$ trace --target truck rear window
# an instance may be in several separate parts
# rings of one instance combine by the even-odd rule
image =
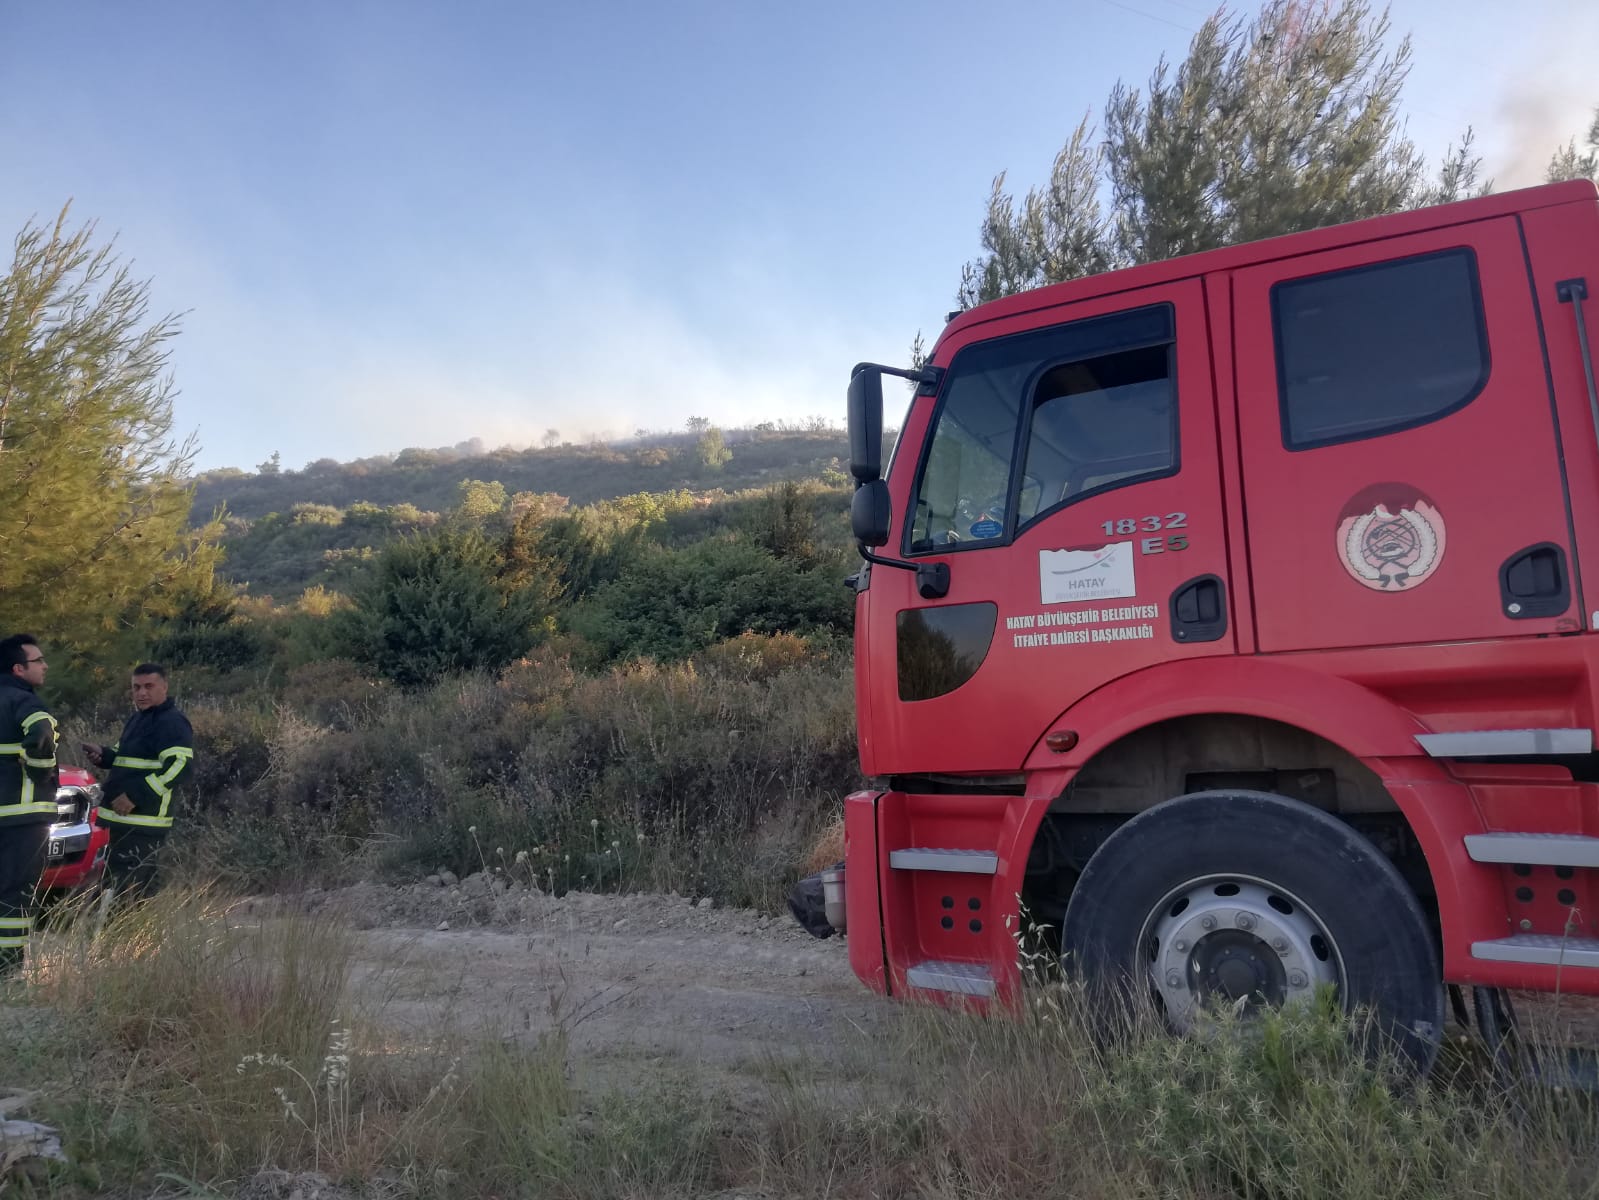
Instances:
[[[1489,357],[1475,254],[1463,248],[1277,283],[1271,290],[1284,444],[1292,451],[1376,437],[1425,424],[1465,406],[1484,388],[1489,372]]]

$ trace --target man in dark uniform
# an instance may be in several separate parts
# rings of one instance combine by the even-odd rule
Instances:
[[[158,854],[173,823],[172,795],[193,757],[191,723],[169,698],[166,669],[156,663],[144,663],[134,669],[131,688],[135,712],[130,716],[117,743],[109,747],[83,744],[83,751],[93,766],[110,770],[102,784],[103,801],[97,815],[110,831],[108,865],[117,897],[131,899],[152,894],[158,889]]]
[[[47,665],[35,639],[24,633],[0,640],[0,979],[20,969],[32,928],[37,886],[45,868],[49,827],[57,813],[56,723],[34,690],[45,681]]]

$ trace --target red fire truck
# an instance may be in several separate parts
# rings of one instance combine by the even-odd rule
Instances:
[[[61,766],[57,794],[58,816],[49,829],[46,869],[38,887],[47,902],[54,903],[74,893],[95,888],[103,877],[108,857],[109,831],[94,814],[100,799],[100,789],[91,773],[81,768]]]
[[[849,389],[854,531],[867,565],[854,577],[860,762],[875,786],[847,797],[845,868],[825,881],[857,975],[879,993],[985,1005],[1015,1001],[1021,982],[1015,933],[1023,911],[1057,932],[1060,952],[1088,978],[1146,989],[1179,1031],[1211,1000],[1282,1005],[1331,984],[1347,1002],[1373,1007],[1416,1058],[1429,1063],[1443,1025],[1445,983],[1473,989],[1480,1014],[1497,1021],[1504,988],[1599,994],[1599,410],[1592,346],[1599,338],[1599,194],[1580,181],[1528,189],[1184,257],[1032,290],[953,315],[921,369],[857,365]],[[916,384],[886,472],[882,466],[882,376]]]

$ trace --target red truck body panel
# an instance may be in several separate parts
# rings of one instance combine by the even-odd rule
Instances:
[[[94,804],[87,804],[78,815],[55,822],[51,828],[49,858],[39,886],[41,893],[54,897],[94,885],[104,874],[108,854],[109,832],[97,819]],[[59,772],[59,787],[65,792],[70,789],[87,789],[95,784],[94,775],[80,768],[62,767]]]
[[[905,992],[907,967],[925,961],[987,963],[1003,999],[1018,983],[1013,937],[1029,851],[1044,815],[1095,757],[1141,729],[1184,718],[1228,714],[1286,725],[1323,739],[1373,771],[1419,843],[1436,892],[1445,976],[1450,982],[1599,993],[1599,972],[1473,958],[1472,944],[1527,931],[1599,938],[1599,870],[1563,870],[1530,888],[1508,866],[1472,860],[1463,839],[1489,831],[1599,836],[1599,783],[1575,777],[1568,762],[1472,762],[1431,755],[1417,736],[1489,730],[1599,729],[1599,436],[1567,281],[1585,278],[1594,295],[1583,311],[1590,346],[1599,346],[1599,194],[1583,181],[1514,192],[1226,249],[1037,289],[955,316],[931,352],[944,380],[913,399],[886,479],[894,516],[884,555],[950,566],[948,594],[924,598],[913,572],[875,568],[857,595],[856,686],[862,771],[890,786],[852,796],[845,807],[852,966],[874,989]],[[1171,325],[1170,357],[1161,369],[1136,338],[1123,341],[1133,391],[1163,371],[1177,432],[1171,463],[1149,467],[1105,440],[1098,477],[1031,471],[1044,407],[1078,395],[1068,372],[1026,376],[1023,346],[1142,314]],[[1326,328],[1324,315],[1392,268],[1394,281],[1438,279],[1394,318],[1462,340],[1474,320],[1481,357],[1418,347],[1414,361],[1376,347],[1373,363],[1321,363],[1301,331]],[[962,446],[939,460],[934,431],[965,394],[1004,376],[1017,346],[1010,422],[967,419]],[[993,851],[998,870],[977,880],[892,870],[893,851],[931,846]],[[1010,491],[959,497],[962,526],[933,537],[945,501],[931,482],[937,470],[979,471],[985,446]],[[1414,369],[1417,418],[1376,411],[1364,430],[1359,380]]]

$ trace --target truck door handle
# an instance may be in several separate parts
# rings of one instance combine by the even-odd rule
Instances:
[[[1224,584],[1220,577],[1212,574],[1197,577],[1182,584],[1172,595],[1170,602],[1171,629],[1174,640],[1185,644],[1215,641],[1226,635],[1227,615]]]
[[[1528,547],[1511,556],[1500,568],[1501,603],[1504,614],[1513,619],[1524,619],[1557,616],[1569,609],[1571,599],[1568,572],[1563,548],[1554,543],[1546,542]]]

